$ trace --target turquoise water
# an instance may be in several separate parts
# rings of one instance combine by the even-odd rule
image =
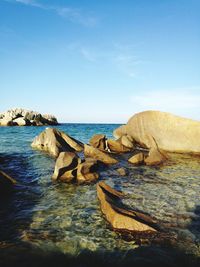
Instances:
[[[34,137],[46,128],[44,127],[0,127],[0,169],[4,170],[19,182],[14,193],[0,203],[0,247],[30,246],[45,251],[58,251],[64,254],[76,256],[85,250],[93,252],[118,252],[120,259],[125,257],[128,252],[138,247],[134,240],[126,241],[118,234],[111,230],[108,224],[102,216],[96,194],[96,184],[82,185],[52,183],[51,176],[53,172],[55,161],[45,153],[32,149],[30,145]],[[198,256],[200,252],[200,193],[200,158],[186,155],[171,155],[171,160],[163,166],[155,168],[144,166],[135,167],[126,161],[130,154],[119,155],[120,163],[100,171],[100,180],[104,180],[110,185],[125,192],[126,196],[124,203],[134,208],[148,213],[157,219],[164,230],[176,237],[172,247],[186,253]],[[96,133],[103,133],[112,138],[112,132],[119,125],[105,124],[63,124],[55,128],[62,130],[77,139],[85,143]],[[119,176],[116,169],[122,166],[126,167],[130,173],[125,177]]]

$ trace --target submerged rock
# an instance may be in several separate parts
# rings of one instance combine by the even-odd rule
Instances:
[[[101,205],[101,209],[107,220],[111,225],[113,229],[121,232],[140,233],[144,233],[149,234],[157,232],[156,227],[155,221],[149,216],[141,212],[135,211],[131,209],[126,208],[120,201],[124,195],[120,192],[113,189],[104,182],[99,182],[97,185],[97,195]]]
[[[106,164],[114,164],[118,162],[118,161],[106,153],[101,151],[97,148],[95,148],[91,146],[85,144],[84,147],[84,153],[86,157],[88,157],[93,158]]]
[[[58,123],[56,117],[52,115],[43,115],[37,112],[20,108],[15,108],[17,109],[12,109],[0,114],[0,126],[30,126],[30,125],[34,126],[53,125],[57,125]]]
[[[119,138],[128,135],[132,137],[134,141],[142,147],[149,149],[149,155],[145,160],[146,164],[151,165],[159,164],[168,158],[164,155],[163,156],[163,151],[170,152],[185,153],[189,153],[200,154],[200,144],[199,140],[200,132],[200,122],[189,119],[183,118],[169,113],[157,111],[147,111],[136,114],[130,118],[127,124],[120,127],[116,129],[113,133],[115,137]]]
[[[124,176],[128,175],[128,169],[126,169],[122,167],[120,168],[119,168],[116,170],[119,175]]]
[[[33,141],[31,145],[34,148],[48,152],[51,156],[58,157],[59,153],[64,151],[69,152],[75,152],[75,151],[79,152],[83,150],[83,144],[79,141],[60,131],[54,128],[47,128],[47,129],[38,135]]]
[[[13,188],[13,187],[16,183],[16,180],[14,179],[4,172],[0,170],[0,193],[3,194],[4,194]]]

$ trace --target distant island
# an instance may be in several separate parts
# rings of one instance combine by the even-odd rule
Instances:
[[[0,113],[0,126],[34,126],[53,125],[58,125],[58,122],[56,117],[52,115],[48,114],[41,114],[41,113],[30,110],[28,110],[20,108],[14,108],[16,109],[11,109],[3,113]]]

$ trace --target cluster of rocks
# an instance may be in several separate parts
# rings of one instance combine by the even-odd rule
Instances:
[[[56,117],[52,115],[46,114],[47,115],[43,115],[37,112],[24,109],[20,108],[15,108],[17,109],[12,109],[0,114],[0,126],[34,126],[53,125],[58,125],[58,123]]]
[[[99,166],[107,166],[118,163],[118,161],[114,155],[127,152],[135,153],[137,149],[137,145],[133,138],[129,135],[123,136],[116,140],[108,139],[102,134],[95,135],[90,139],[89,144],[84,144],[68,135],[54,128],[48,128],[34,139],[31,145],[33,148],[41,150],[56,158],[54,172],[52,176],[52,181],[71,182],[75,182],[79,184],[95,182],[99,177]],[[120,200],[122,196],[121,192],[116,191],[103,182],[99,182],[97,185],[97,195],[100,201],[101,209],[107,220],[115,230],[124,232],[152,234],[157,232],[152,219],[147,214],[129,209],[123,206]],[[117,169],[118,174],[123,175],[127,174],[127,170],[121,167]],[[141,156],[141,152],[137,155]],[[84,158],[79,155],[80,153]]]
[[[85,144],[56,129],[48,128],[33,140],[32,147],[44,151],[52,156],[56,158],[55,168],[52,177],[53,181],[72,182],[76,182],[80,184],[94,182],[99,178],[99,165],[107,166],[118,163],[120,156],[116,158],[116,154],[127,153],[131,153],[131,157],[129,158],[127,163],[136,164],[157,165],[167,160],[168,156],[168,152],[175,152],[200,154],[200,144],[197,137],[200,136],[200,122],[198,122],[178,117],[168,113],[153,111],[147,111],[135,115],[129,120],[127,124],[116,129],[113,133],[117,140],[108,139],[102,134],[95,135],[90,139],[89,144]],[[113,189],[103,182],[97,183],[97,193],[100,203],[102,212],[107,220],[115,230],[122,231],[152,234],[157,233],[158,229],[154,220],[146,214],[128,208],[123,205],[121,201],[123,194]],[[28,121],[35,120],[35,117],[29,116],[21,111],[9,112],[10,121],[14,122],[18,119],[27,118]],[[4,180],[10,185],[14,183],[10,178],[0,172],[0,183]],[[47,117],[41,116],[53,124],[58,122],[55,118]],[[117,170],[119,174],[126,175],[126,169],[120,168]],[[0,121],[4,120],[6,116],[0,114]]]

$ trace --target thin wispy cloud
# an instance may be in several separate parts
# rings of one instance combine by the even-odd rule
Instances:
[[[75,23],[80,24],[87,27],[92,27],[96,25],[97,23],[97,18],[93,17],[95,16],[90,16],[86,14],[85,13],[84,15],[82,11],[78,9],[65,6],[57,6],[45,4],[35,0],[4,0],[4,1],[12,3],[21,4],[33,7],[42,9],[47,11],[51,11],[55,13],[59,16],[66,19],[71,22]]]
[[[95,62],[97,57],[95,53],[94,53],[90,50],[83,47],[81,49],[80,47],[80,52],[83,57],[84,58],[88,61],[93,62]]]
[[[138,66],[147,62],[140,60],[137,55],[136,57],[136,52],[133,52],[133,48],[136,46],[125,45],[127,46],[118,45],[118,46],[112,44],[105,47],[98,46],[86,45],[79,43],[71,43],[73,44],[68,44],[67,48],[77,54],[78,53],[80,54],[82,58],[94,64],[100,64],[102,62],[116,71],[124,76],[126,76],[130,78],[133,78],[138,77]]]
[[[155,90],[149,91],[145,93],[138,94],[131,96],[131,102],[134,107],[136,113],[137,112],[148,110],[157,110],[169,112],[179,115],[196,119],[200,119],[199,111],[200,95],[200,85],[199,87],[183,88],[175,88],[167,90]]]

